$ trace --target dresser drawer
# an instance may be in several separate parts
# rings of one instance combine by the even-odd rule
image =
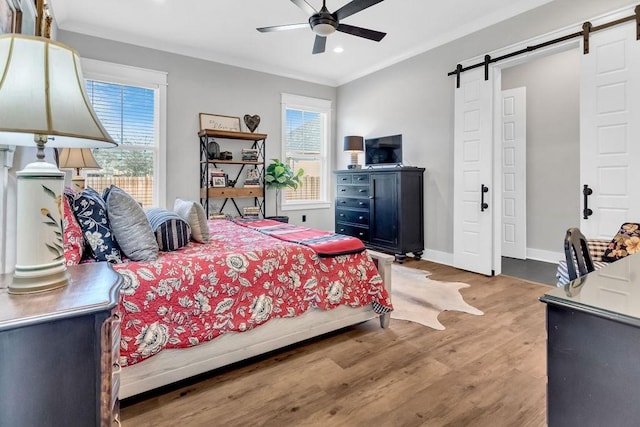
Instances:
[[[364,225],[368,225],[369,221],[369,212],[367,211],[346,210],[340,209],[336,209],[336,222],[344,222],[355,223]]]
[[[361,197],[368,197],[369,193],[369,185],[337,185],[337,196],[340,197],[348,196]]]
[[[336,208],[350,208],[367,209],[368,211],[369,205],[369,200],[362,199],[356,198],[338,197],[336,200]]]
[[[351,184],[352,182],[352,175],[350,174],[344,174],[342,175],[338,175],[337,178],[337,183],[340,184]]]
[[[337,222],[336,225],[336,233],[356,237],[366,242],[369,240],[369,232],[368,228],[355,226]]]
[[[369,174],[365,173],[355,173],[353,174],[343,174],[337,175],[337,184],[369,184]]]

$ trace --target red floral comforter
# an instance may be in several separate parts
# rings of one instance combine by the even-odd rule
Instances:
[[[273,318],[298,316],[311,308],[330,309],[340,305],[358,307],[372,304],[378,313],[392,310],[390,299],[374,264],[366,252],[322,259],[309,247],[283,241],[225,220],[210,220],[211,239],[207,244],[191,243],[177,252],[161,252],[156,262],[130,262],[113,266],[125,279],[121,290],[120,309],[122,318],[121,333],[121,366],[132,365],[156,354],[165,348],[184,348],[211,340],[225,333],[247,331]]]

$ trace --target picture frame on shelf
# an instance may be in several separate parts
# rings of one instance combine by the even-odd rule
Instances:
[[[240,117],[236,117],[230,116],[213,114],[205,113],[199,113],[200,130],[221,130],[228,131],[241,132],[241,126]]]
[[[226,187],[226,178],[223,176],[214,176],[211,178],[212,182],[212,187]]]

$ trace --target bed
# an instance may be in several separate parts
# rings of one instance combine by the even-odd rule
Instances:
[[[227,220],[209,220],[210,240],[205,244],[193,242],[175,252],[161,252],[156,261],[128,262],[112,266],[125,278],[119,305],[120,317],[120,399],[125,398],[310,338],[378,317],[382,327],[387,327],[392,307],[390,297],[391,264],[394,257],[370,251],[335,255],[320,254],[311,246],[281,239],[248,224],[241,224]]]

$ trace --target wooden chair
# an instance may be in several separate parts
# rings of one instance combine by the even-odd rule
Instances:
[[[564,242],[564,248],[568,272],[569,276],[569,280],[574,280],[595,270],[587,244],[587,240],[578,228],[569,228],[567,231]]]

